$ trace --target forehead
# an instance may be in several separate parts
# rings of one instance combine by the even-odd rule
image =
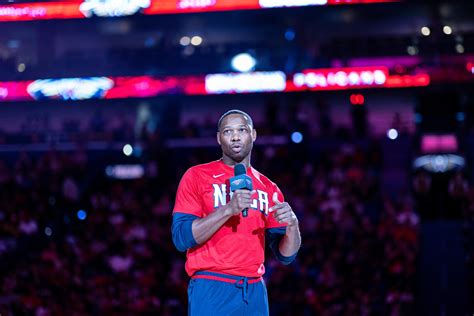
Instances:
[[[245,116],[241,114],[230,114],[223,118],[222,122],[221,123],[221,127],[228,126],[234,126],[239,125],[237,126],[244,125],[250,125],[250,123],[246,116]]]

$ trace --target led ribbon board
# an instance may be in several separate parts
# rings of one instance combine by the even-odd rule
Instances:
[[[385,67],[356,67],[354,68],[326,69],[317,69],[305,70],[300,73],[289,75],[281,71],[198,75],[157,77],[147,76],[111,77],[72,78],[52,79],[41,79],[33,81],[7,82],[0,82],[0,101],[26,101],[52,99],[57,100],[113,99],[154,97],[161,95],[198,95],[231,94],[271,92],[314,91],[377,88],[395,88],[427,86],[430,82],[429,74],[422,74],[398,76],[391,76]]]
[[[252,10],[269,8],[315,6],[328,5],[357,4],[363,4],[387,2],[401,2],[396,0],[72,0],[68,1],[44,2],[31,1],[31,3],[9,4],[0,5],[0,21],[17,21],[51,19],[75,19],[88,18],[96,16],[103,17],[116,17],[127,16],[137,14],[150,15],[221,11],[244,10]]]

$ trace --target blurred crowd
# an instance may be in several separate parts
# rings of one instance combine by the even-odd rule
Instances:
[[[285,188],[292,188],[285,196],[297,211],[303,235],[303,245],[296,264],[284,268],[271,259],[267,275],[270,300],[275,315],[410,315],[414,308],[416,262],[418,250],[418,230],[419,218],[413,209],[413,204],[410,196],[392,197],[381,192],[379,183],[381,155],[376,143],[363,148],[346,144],[321,154],[317,162],[303,161],[299,168],[296,163],[288,174],[276,173],[278,182]],[[290,152],[284,161],[291,161]]]
[[[465,194],[464,196],[467,202],[466,207],[464,210],[464,225],[463,230],[465,247],[467,251],[466,262],[468,269],[469,277],[468,282],[470,293],[469,301],[474,303],[474,187],[471,187]]]
[[[142,139],[148,143],[147,152],[139,159],[148,166],[144,177],[133,180],[115,180],[105,176],[104,169],[110,157],[79,148],[73,152],[22,153],[0,160],[0,253],[2,257],[0,281],[0,309],[4,315],[101,315],[186,315],[187,276],[184,271],[185,256],[173,247],[170,234],[171,214],[176,187],[181,175],[191,165],[219,158],[219,148],[195,149],[163,149],[152,134]],[[414,309],[416,259],[418,252],[418,218],[410,195],[394,196],[380,190],[380,176],[383,159],[378,141],[370,140],[356,144],[335,139],[326,143],[326,147],[316,146],[317,138],[300,145],[292,144],[281,146],[255,146],[252,160],[254,167],[266,174],[280,186],[299,218],[304,243],[296,261],[289,266],[280,265],[268,252],[266,278],[272,315],[407,315]]]

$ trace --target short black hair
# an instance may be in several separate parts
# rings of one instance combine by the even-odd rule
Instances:
[[[220,127],[223,119],[227,116],[233,114],[239,114],[245,117],[248,121],[252,129],[254,128],[253,121],[249,114],[248,114],[245,112],[237,109],[233,109],[228,111],[223,114],[222,115],[218,121],[218,132],[220,129]]]

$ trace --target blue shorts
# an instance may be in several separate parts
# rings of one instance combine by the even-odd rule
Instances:
[[[189,283],[188,290],[188,316],[215,316],[213,315],[246,316],[268,316],[269,312],[267,291],[264,281],[261,277],[255,278],[242,277],[212,272],[201,271],[194,274]]]

